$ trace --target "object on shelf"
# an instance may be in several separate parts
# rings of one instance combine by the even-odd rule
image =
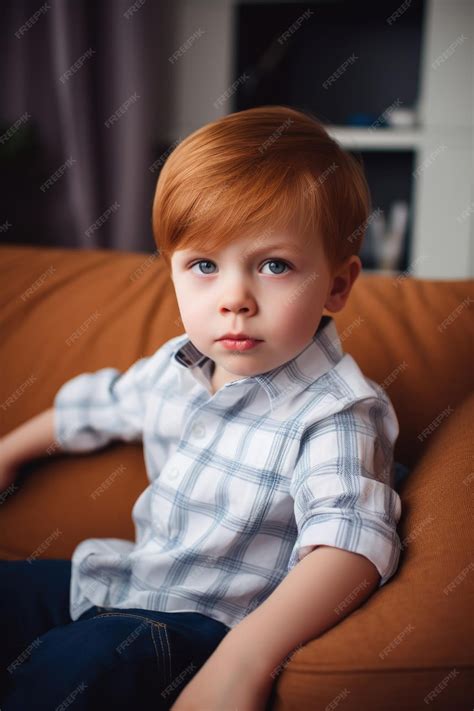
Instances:
[[[363,127],[372,126],[377,119],[377,115],[370,113],[357,112],[359,113],[352,113],[347,116],[347,125],[350,126]]]
[[[391,205],[389,213],[388,225],[383,211],[374,211],[368,225],[369,239],[372,253],[377,269],[388,270],[396,270],[399,266],[408,219],[408,203],[405,201],[396,201]]]
[[[416,124],[416,112],[414,109],[397,107],[392,110],[387,116],[387,125],[392,128],[413,128]]]

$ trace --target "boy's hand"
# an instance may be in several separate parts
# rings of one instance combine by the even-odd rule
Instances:
[[[273,679],[270,674],[263,674],[256,672],[247,665],[251,664],[250,653],[246,664],[241,663],[230,656],[221,652],[219,646],[189,683],[185,687],[169,711],[226,711],[264,711],[272,687]]]
[[[5,456],[4,455],[5,450],[3,446],[3,441],[0,437],[0,493],[7,489],[15,480],[20,466],[14,461]]]

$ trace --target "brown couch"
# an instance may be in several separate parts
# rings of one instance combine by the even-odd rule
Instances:
[[[474,706],[473,669],[473,583],[474,579],[472,509],[474,482],[472,455],[474,400],[472,392],[472,303],[474,283],[466,281],[430,281],[408,278],[398,279],[364,273],[357,281],[345,310],[335,316],[344,349],[352,354],[369,377],[384,384],[398,414],[401,428],[395,458],[412,469],[400,490],[403,512],[398,531],[402,542],[400,565],[395,576],[349,617],[298,651],[276,679],[272,707],[275,711],[337,709],[348,711],[440,709],[467,710]],[[53,396],[62,383],[80,372],[111,366],[125,369],[141,356],[153,353],[162,343],[184,331],[170,279],[160,259],[146,254],[8,246],[0,249],[3,292],[1,435],[52,404]],[[24,468],[17,489],[0,499],[0,558],[26,558],[39,548],[43,558],[69,558],[75,546],[84,538],[105,536],[133,539],[134,532],[130,514],[134,501],[147,484],[141,445],[117,443],[93,454],[44,457]],[[89,495],[121,463],[126,467],[104,496],[92,500]]]

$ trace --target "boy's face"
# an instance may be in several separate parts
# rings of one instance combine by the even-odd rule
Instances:
[[[360,270],[360,259],[354,255],[336,273],[332,273],[323,251],[321,240],[305,240],[283,233],[272,232],[263,236],[241,238],[213,253],[197,249],[176,250],[171,257],[171,274],[185,331],[195,346],[215,363],[212,381],[214,392],[228,382],[262,373],[282,365],[299,354],[310,342],[321,319],[323,308],[336,312],[341,309]],[[220,339],[229,332],[235,334],[240,332],[259,342],[252,348],[227,350]]]

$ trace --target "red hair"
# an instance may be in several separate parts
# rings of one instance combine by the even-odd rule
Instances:
[[[154,199],[152,221],[154,237],[159,251],[169,268],[171,256],[176,249],[195,248],[211,252],[242,236],[282,228],[297,231],[306,239],[322,239],[325,254],[332,269],[348,257],[359,252],[371,207],[369,190],[360,161],[344,150],[328,134],[321,122],[309,114],[289,107],[272,105],[254,108],[230,114],[203,126],[180,142],[167,159],[159,176]]]

